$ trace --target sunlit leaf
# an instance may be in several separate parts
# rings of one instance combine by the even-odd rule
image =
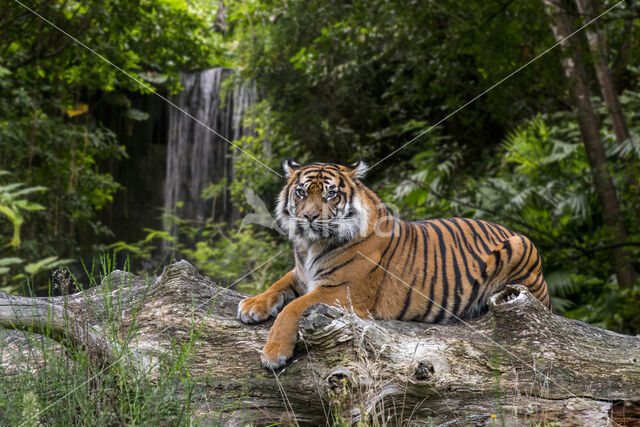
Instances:
[[[66,110],[66,114],[70,117],[74,117],[88,112],[90,107],[86,104],[78,104],[71,108],[67,108]]]
[[[8,258],[0,258],[0,266],[3,267],[10,265],[22,263],[24,260],[20,258],[14,257],[10,257]]]

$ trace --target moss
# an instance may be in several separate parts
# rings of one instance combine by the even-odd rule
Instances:
[[[347,356],[344,352],[337,352],[323,357],[322,361],[325,366],[329,368],[333,368],[339,366],[344,366],[352,362],[352,359]]]

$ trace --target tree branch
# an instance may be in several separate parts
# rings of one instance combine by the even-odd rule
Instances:
[[[68,347],[81,348],[96,360],[97,365],[101,366],[114,363],[118,357],[111,344],[103,337],[94,331],[87,322],[77,318],[60,306],[38,298],[19,297],[0,292],[0,328],[21,330],[44,335]]]

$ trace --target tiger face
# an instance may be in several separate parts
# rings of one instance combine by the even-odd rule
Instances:
[[[363,203],[358,189],[362,185],[359,181],[366,171],[366,165],[362,162],[358,162],[349,167],[339,165],[322,163],[313,163],[303,166],[290,159],[282,163],[288,181],[280,194],[277,209],[277,217],[283,230],[287,232],[289,239],[295,242],[301,240],[310,243],[347,241],[367,231],[368,211]]]

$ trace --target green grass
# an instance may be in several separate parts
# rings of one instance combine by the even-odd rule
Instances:
[[[159,357],[150,358],[144,369],[133,369],[124,358],[106,366],[95,366],[87,353],[78,348],[69,347],[64,351],[41,336],[25,332],[21,332],[36,350],[23,353],[22,366],[39,367],[10,374],[0,364],[0,425],[24,426],[49,425],[148,425],[152,424],[169,425],[194,424],[192,405],[194,385],[189,375],[188,363],[193,347],[201,330],[196,324],[189,334],[189,338],[180,342],[173,342],[170,350]],[[118,293],[112,297],[110,290],[120,284],[112,284],[100,290],[107,309],[107,322],[102,332],[111,340],[117,339],[121,351],[126,352],[137,327],[136,316],[145,299],[134,303],[131,325],[124,331],[120,328],[124,313]],[[99,273],[90,270],[90,286],[96,286],[112,269],[112,260],[103,256]],[[0,330],[0,355],[13,351],[6,348],[2,330]]]

